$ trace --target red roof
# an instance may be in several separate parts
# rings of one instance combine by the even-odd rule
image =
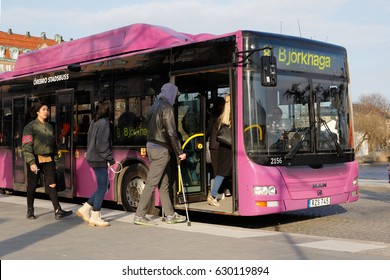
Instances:
[[[26,49],[35,50],[37,49],[44,44],[48,46],[52,46],[58,44],[55,40],[51,39],[44,39],[40,37],[29,36],[18,34],[9,34],[8,32],[4,32],[0,31],[0,46],[9,47],[14,47],[20,49]]]

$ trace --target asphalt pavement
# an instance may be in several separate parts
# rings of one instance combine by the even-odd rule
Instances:
[[[134,213],[103,208],[102,217],[110,222],[111,226],[104,228],[90,227],[79,218],[74,215],[59,221],[55,220],[50,200],[36,199],[35,204],[35,213],[38,219],[32,220],[26,219],[26,197],[3,194],[0,197],[0,256],[1,260],[172,260],[176,259],[187,260],[390,260],[390,244],[379,242],[323,237],[288,233],[196,222],[169,225],[161,221],[159,217],[151,217],[158,225],[154,227],[140,226],[132,224]],[[61,202],[63,209],[76,211],[81,205]],[[371,184],[368,179],[363,184]]]

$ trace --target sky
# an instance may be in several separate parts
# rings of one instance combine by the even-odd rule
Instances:
[[[25,34],[28,30],[32,36],[40,36],[42,32],[46,32],[47,37],[53,39],[55,34],[60,34],[67,41],[137,23],[144,23],[165,26],[180,32],[195,34],[203,33],[222,34],[240,30],[253,30],[297,36],[327,42],[347,48],[351,81],[352,100],[356,103],[362,95],[380,94],[390,102],[389,76],[390,52],[390,9],[389,0],[231,0],[104,0],[68,0],[64,1],[42,0],[0,0],[0,30],[5,32],[9,29],[18,34]]]

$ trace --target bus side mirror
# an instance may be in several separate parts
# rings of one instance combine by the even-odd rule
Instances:
[[[262,56],[261,59],[261,85],[269,87],[278,85],[277,84],[277,76],[276,71],[277,73],[276,61],[276,57],[274,56]]]

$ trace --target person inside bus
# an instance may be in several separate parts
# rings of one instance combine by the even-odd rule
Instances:
[[[156,186],[158,186],[162,207],[166,215],[166,222],[169,224],[181,223],[186,221],[186,217],[179,215],[174,211],[170,197],[169,182],[169,170],[171,154],[172,149],[176,159],[181,161],[186,159],[186,154],[182,151],[180,140],[178,136],[175,120],[174,105],[177,97],[179,94],[178,88],[173,84],[167,83],[163,85],[155,103],[151,107],[148,114],[148,131],[146,148],[150,164],[144,189],[141,196],[134,219],[134,224],[139,225],[155,225],[146,216],[149,204],[152,198]]]
[[[185,163],[181,171],[188,171],[188,176],[187,180],[182,181],[188,182],[192,185],[199,185],[199,172],[200,160],[195,150],[195,144],[193,139],[192,141],[188,142],[186,146],[184,151],[187,155]],[[199,121],[197,112],[190,112],[188,109],[182,120],[182,126],[184,131],[189,137],[193,135],[199,131]]]
[[[58,138],[59,144],[62,149],[66,149],[69,147],[68,138],[70,130],[70,124],[67,120],[66,118],[66,114],[63,112],[61,112],[60,115],[60,121],[61,131],[58,136]]]
[[[88,131],[90,123],[90,116],[88,114],[84,114],[82,117],[82,121],[79,127],[79,133],[86,134]]]
[[[115,162],[112,151],[112,145],[110,127],[110,118],[112,110],[110,100],[103,100],[98,102],[95,114],[89,127],[87,141],[87,151],[86,156],[88,164],[93,170],[95,174],[97,182],[97,186],[95,191],[89,199],[81,206],[75,214],[80,217],[91,226],[106,227],[110,225],[109,222],[105,221],[101,218],[101,208],[104,198],[109,186],[108,175],[108,166],[113,166]]]
[[[40,174],[38,173],[43,171],[45,186],[54,207],[55,219],[61,219],[72,214],[72,211],[66,211],[61,208],[58,198],[56,187],[56,165],[55,161],[56,157],[56,150],[57,150],[53,126],[47,121],[49,114],[49,109],[47,104],[39,100],[32,108],[33,115],[36,115],[36,119],[29,122],[23,129],[22,146],[24,158],[27,166],[27,177],[28,181],[27,192],[27,213],[26,217],[29,219],[35,219],[34,210],[34,205],[35,191],[37,187]]]
[[[284,132],[282,120],[282,111],[280,107],[274,107],[271,112],[271,114],[267,122],[268,143],[271,148],[278,149],[282,149],[283,145],[284,137]]]
[[[213,185],[214,179],[216,175],[215,173],[218,169],[218,150],[220,145],[217,139],[215,131],[214,126],[217,125],[217,121],[224,109],[225,104],[225,100],[223,96],[218,96],[213,103],[213,107],[209,111],[209,116],[208,125],[206,133],[206,138],[209,142],[209,148],[211,160],[211,186]]]
[[[221,206],[217,199],[218,192],[225,178],[232,176],[232,162],[231,158],[232,154],[231,146],[221,142],[220,141],[216,153],[210,149],[211,155],[211,159],[213,164],[213,168],[215,176],[213,185],[212,185],[210,194],[208,196],[207,200],[210,206]],[[222,125],[226,125],[231,126],[230,101],[230,95],[225,95],[224,102],[225,100],[224,108],[222,113],[214,122],[211,129],[210,136],[210,148],[211,146],[211,142],[218,142],[217,138],[217,134],[219,129]]]
[[[89,128],[90,122],[90,117],[88,114],[84,114],[82,117],[82,122],[76,126],[75,133],[75,140],[73,141],[77,141],[77,145],[86,145],[87,143],[87,133]]]

